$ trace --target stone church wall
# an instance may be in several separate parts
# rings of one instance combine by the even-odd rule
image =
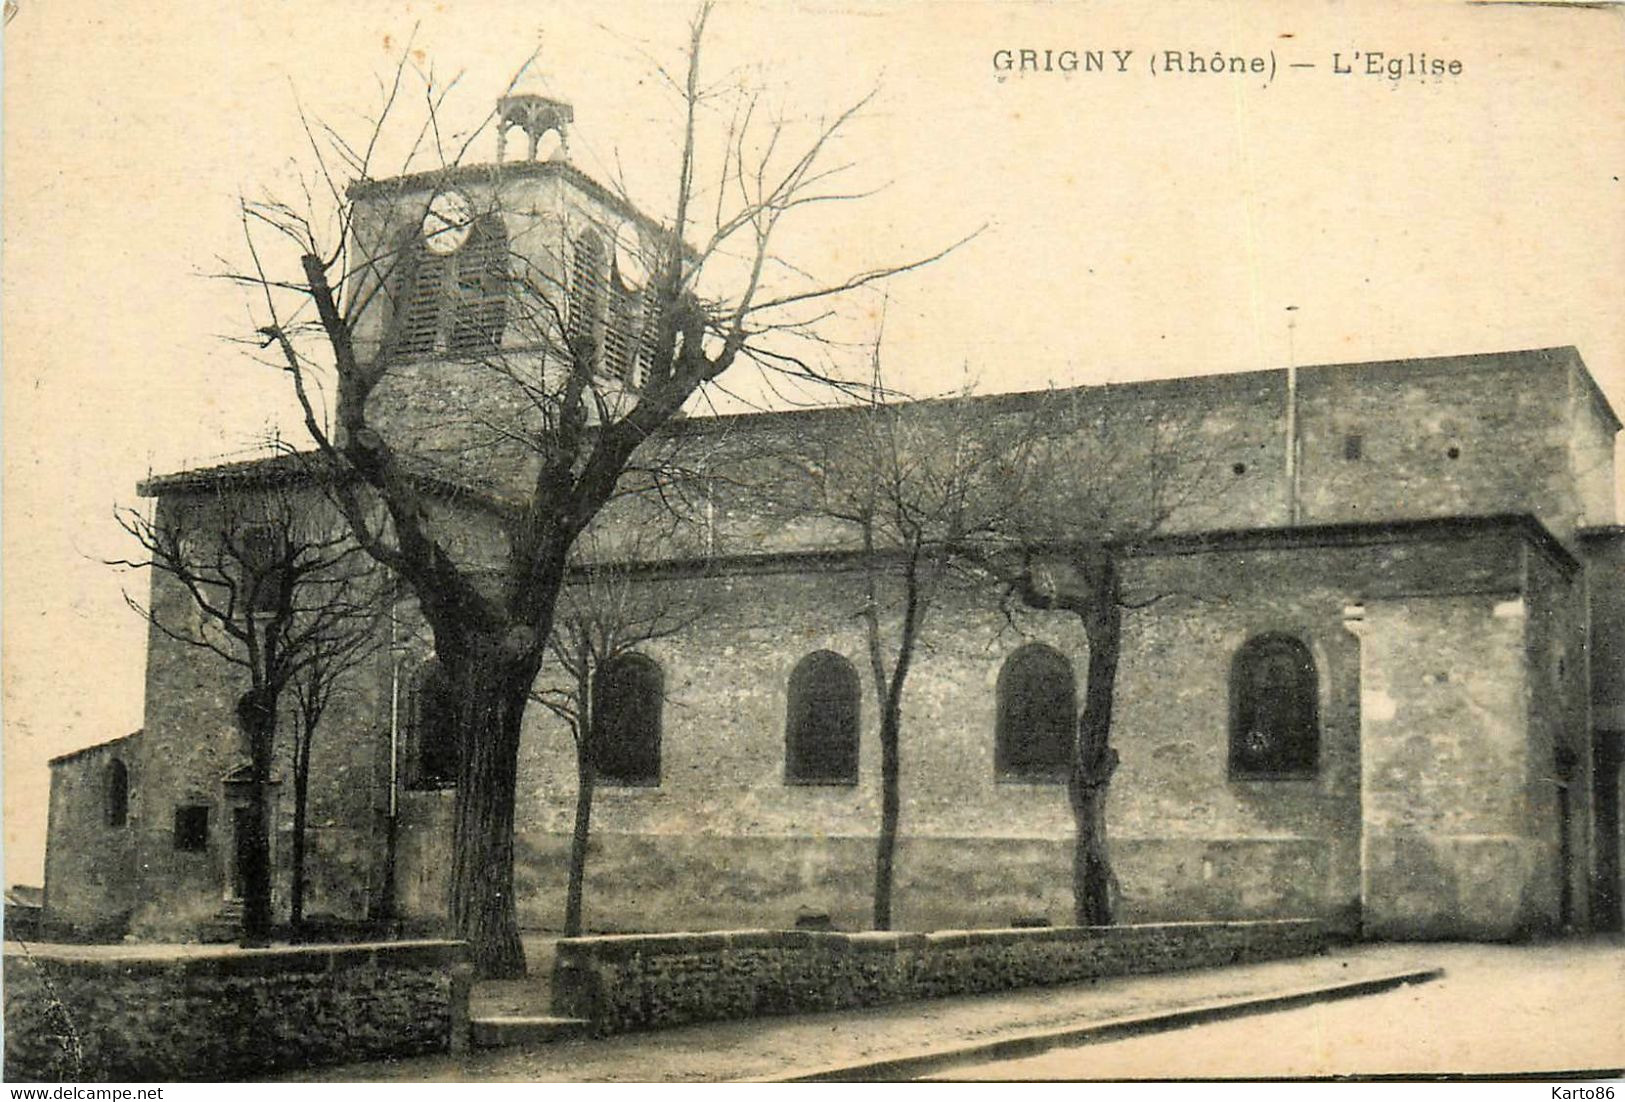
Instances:
[[[1525,638],[1521,620],[1495,615],[1522,587],[1521,533],[1498,530],[1468,537],[1393,536],[1336,546],[1249,544],[1170,551],[1135,563],[1134,585],[1165,598],[1127,618],[1115,743],[1122,756],[1106,812],[1125,921],[1316,916],[1349,919],[1361,900],[1362,783],[1368,843],[1379,858],[1365,889],[1383,898],[1369,914],[1375,930],[1501,935],[1546,905],[1522,900],[1553,867],[1526,806]],[[878,809],[878,764],[872,696],[864,697],[859,784],[851,787],[784,784],[785,679],[802,654],[827,647],[863,666],[859,574],[821,570],[664,581],[715,612],[691,634],[646,647],[667,674],[660,787],[599,787],[586,893],[588,929],[616,931],[792,925],[801,914],[828,914],[839,929],[867,926]],[[905,930],[1003,925],[1021,917],[1069,921],[1071,821],[1062,785],[1002,782],[993,772],[994,687],[1002,659],[1028,638],[1055,645],[1082,672],[1088,654],[1079,630],[1063,616],[1019,615],[1013,628],[987,594],[957,594],[933,614],[905,698],[902,832],[897,867],[897,925]],[[1311,648],[1320,681],[1320,769],[1311,780],[1240,780],[1227,777],[1229,666],[1243,641],[1268,631],[1296,635]],[[521,748],[516,883],[523,924],[552,929],[560,923],[575,773],[568,732],[532,716]],[[408,913],[435,913],[442,906],[451,792],[408,795],[400,877]],[[1363,615],[1360,638],[1346,626],[1350,615]]]
[[[1612,416],[1583,388],[1592,387],[1572,348],[1369,364],[1313,366],[1299,370],[1303,522],[1316,523],[1474,514],[1525,513],[1536,515],[1561,538],[1569,538],[1579,517],[1612,513]]]
[[[1625,880],[1620,857],[1625,848],[1625,817],[1620,814],[1620,793],[1625,787],[1625,584],[1625,527],[1595,529],[1583,542],[1586,566],[1587,662],[1590,681],[1590,718],[1593,740],[1593,844],[1597,854],[1592,892],[1595,924],[1601,929],[1621,929],[1620,899],[1625,898]]]
[[[141,886],[130,929],[145,938],[234,936],[234,905],[228,890],[234,858],[232,814],[247,803],[247,790],[234,790],[226,776],[247,762],[247,748],[235,720],[235,701],[247,684],[247,672],[208,652],[152,629],[148,643],[145,729],[139,761],[140,779],[130,809]],[[312,749],[310,890],[305,913],[354,920],[364,918],[381,877],[383,809],[387,806],[388,647],[372,663],[349,679],[330,708]],[[283,714],[273,772],[273,909],[278,922],[287,919],[293,798],[292,747],[293,719]],[[170,576],[154,570],[150,606],[164,623],[197,626],[200,615],[183,587]],[[177,848],[175,814],[181,806],[207,807],[207,838],[202,850]],[[178,508],[211,510],[210,495],[170,495],[159,500],[159,522],[169,522]],[[207,520],[194,520],[195,530],[208,532]]]
[[[1580,566],[1566,563],[1561,568],[1546,556],[1530,553],[1525,557],[1529,613],[1525,661],[1530,677],[1529,718],[1529,801],[1533,832],[1548,847],[1544,859],[1550,871],[1543,896],[1544,911],[1553,925],[1586,928],[1590,918],[1591,893],[1588,872],[1593,865],[1594,827],[1594,744],[1587,691],[1586,650],[1586,595]]]
[[[1287,530],[1281,371],[1109,388],[1114,418],[1154,421],[1194,457],[1211,459],[1220,485],[1191,504],[1132,566],[1130,582],[1159,600],[1126,616],[1115,741],[1123,759],[1106,810],[1123,918],[1136,921],[1350,915],[1363,899],[1370,934],[1508,936],[1560,923],[1566,851],[1571,921],[1584,922],[1593,820],[1582,629],[1588,609],[1565,556],[1533,523],[1476,521],[1459,513],[1537,512],[1564,538],[1589,493],[1575,467],[1596,448],[1570,441],[1576,415],[1610,428],[1571,349],[1445,360],[1302,370],[1299,394],[1303,520],[1326,527]],[[666,673],[661,785],[599,788],[587,889],[587,928],[606,931],[786,925],[819,914],[848,929],[867,925],[879,800],[875,712],[860,618],[862,587],[846,532],[766,514],[724,483],[697,511],[705,526],[673,530],[658,552],[714,565],[670,569],[649,582],[706,611],[687,631],[644,648]],[[1065,616],[1004,612],[991,592],[953,592],[933,612],[905,698],[902,828],[897,869],[897,925],[913,929],[1069,920],[1072,824],[1062,785],[1004,781],[993,772],[995,692],[1001,662],[1022,642],[1045,641],[1082,672],[1088,653],[1079,627]],[[225,662],[152,631],[149,644],[145,733],[134,765],[128,835],[131,931],[145,937],[192,935],[230,916],[231,812],[244,798],[226,779],[247,757],[232,711],[243,679]],[[379,911],[386,873],[391,754],[404,756],[405,686],[427,645],[410,627],[352,679],[318,737],[312,799],[312,913],[356,920]],[[1229,671],[1239,646],[1266,632],[1297,637],[1313,656],[1319,681],[1320,760],[1313,778],[1239,781],[1228,776]],[[517,798],[516,889],[523,924],[553,929],[561,917],[575,772],[568,732],[538,707],[526,719]],[[786,680],[797,660],[820,648],[844,654],[864,676],[859,782],[853,786],[784,783]],[[452,791],[401,792],[395,893],[405,918],[429,930],[443,922]],[[726,457],[831,426],[836,414],[805,412],[708,420],[680,430]],[[60,851],[47,890],[89,920],[119,907]],[[481,562],[496,534],[487,516],[451,501],[439,524],[459,559]],[[285,915],[292,787],[285,736],[277,773],[276,910]],[[63,826],[84,820],[90,767],[59,768]],[[209,808],[207,844],[196,852],[176,847],[174,813],[184,804]],[[158,574],[151,601],[161,617],[197,621],[185,592]],[[176,487],[159,492],[159,521],[209,504],[213,490]],[[1033,395],[988,399],[990,415],[1018,417]],[[1568,761],[1568,833],[1559,830],[1558,765]],[[608,537],[638,526],[631,514],[604,525]],[[1592,588],[1611,600],[1606,569]]]
[[[1588,776],[1585,752],[1573,742],[1582,711],[1563,701],[1564,688],[1583,702],[1566,650],[1577,639],[1580,613],[1571,569],[1560,570],[1532,548],[1524,548],[1518,587],[1367,601],[1359,629],[1362,647],[1362,748],[1366,906],[1364,931],[1370,936],[1503,938],[1556,929],[1561,923],[1560,818],[1553,764],[1558,742],[1574,747],[1576,776]],[[1590,851],[1582,836],[1590,802],[1576,791],[1569,811],[1571,922],[1584,922],[1583,884]]]
[[[142,734],[138,733],[66,755],[52,762],[44,901],[41,918],[46,938],[76,940],[122,935],[138,899],[133,824],[128,805],[122,822],[112,822],[109,817],[110,771],[118,761],[127,769],[127,794],[139,786],[138,762]]]
[[[1585,540],[1584,546],[1587,576],[1590,680],[1594,725],[1601,730],[1625,732],[1625,583],[1625,527],[1597,532]]]

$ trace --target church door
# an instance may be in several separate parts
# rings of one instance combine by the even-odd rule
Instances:
[[[251,860],[250,851],[251,824],[252,808],[240,806],[233,809],[233,858],[229,888],[229,898],[233,900],[242,900],[245,892],[245,871]]]

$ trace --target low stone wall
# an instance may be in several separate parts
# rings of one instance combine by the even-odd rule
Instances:
[[[276,1070],[345,1061],[446,1051],[455,1035],[466,1034],[470,971],[463,942],[414,942],[247,950],[215,947],[6,945],[4,958],[5,1080],[119,1081],[235,1080]]]
[[[816,931],[743,931],[722,933],[609,936],[560,940],[552,984],[554,1013],[590,1019],[599,1034],[760,1015],[826,1011],[908,1000],[1066,983],[1100,977],[1163,972],[1305,955],[1321,950],[1335,938],[1329,924],[1319,920],[1270,920],[1262,921],[904,933],[840,933]]]

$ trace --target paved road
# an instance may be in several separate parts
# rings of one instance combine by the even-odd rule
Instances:
[[[1439,945],[1428,954],[1446,970],[1443,979],[1386,993],[1115,1042],[1054,1050],[1039,1056],[941,1071],[933,1079],[1010,1080],[1303,1077],[1362,1075],[1500,1074],[1625,1068],[1625,941],[1618,939],[1524,947]]]

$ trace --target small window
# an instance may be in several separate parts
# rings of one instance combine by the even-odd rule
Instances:
[[[414,789],[439,789],[455,786],[458,765],[457,720],[455,699],[450,682],[438,660],[430,658],[420,669],[412,685],[410,696],[406,785]]]
[[[591,749],[598,778],[608,783],[632,786],[656,786],[660,783],[663,674],[658,664],[642,655],[625,655],[608,661],[596,674],[592,688],[593,732]]]
[[[856,785],[859,771],[859,731],[861,686],[857,672],[847,659],[831,651],[821,650],[805,656],[796,666],[789,679],[786,736],[786,781],[791,783]]]
[[[284,604],[283,591],[287,570],[290,565],[291,548],[286,529],[279,524],[263,523],[244,526],[235,537],[235,552],[241,571],[241,592],[238,597],[254,613],[276,613]]]
[[[1068,658],[1044,644],[1031,644],[1018,649],[1005,662],[997,682],[996,771],[1001,778],[1024,781],[1064,781],[1070,766],[1076,723],[1076,686],[1073,668]]]
[[[1253,638],[1238,651],[1232,668],[1229,764],[1231,776],[1263,778],[1312,776],[1318,770],[1318,677],[1310,650],[1301,640],[1281,634]]]
[[[129,785],[128,769],[122,760],[115,758],[109,764],[106,775],[105,821],[109,827],[120,828],[126,825],[128,815]]]
[[[184,805],[176,808],[174,819],[174,847],[176,851],[197,852],[206,850],[208,845],[209,825],[209,807],[205,805]]]
[[[1351,433],[1344,437],[1344,459],[1351,461],[1357,461],[1363,458],[1363,434]]]

